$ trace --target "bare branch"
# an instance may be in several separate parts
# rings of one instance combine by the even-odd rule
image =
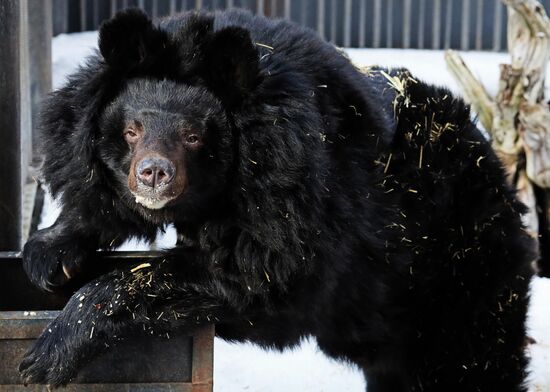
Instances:
[[[541,100],[543,92],[546,66],[550,50],[550,21],[542,5],[537,0],[502,0],[508,7],[508,42],[509,50],[512,56],[512,68],[522,71],[522,84],[524,92],[524,97],[530,104],[534,104]]]
[[[450,50],[445,53],[445,58],[449,69],[462,89],[467,102],[472,105],[474,110],[478,115],[483,127],[490,133],[492,133],[493,124],[493,120],[495,113],[495,106],[494,102],[482,84],[477,80],[460,55],[454,51]]]
[[[526,169],[527,175],[532,182],[543,188],[550,188],[550,113],[549,108],[545,105],[531,105],[525,102],[521,106],[519,117],[519,130],[523,140],[524,149],[526,157]]]

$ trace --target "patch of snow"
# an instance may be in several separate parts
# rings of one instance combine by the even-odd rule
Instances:
[[[314,339],[305,340],[300,347],[282,352],[265,351],[251,344],[232,344],[216,338],[215,345],[214,372],[215,392],[253,391],[272,392],[278,391],[297,392],[357,392],[366,390],[361,371],[352,366],[334,361],[320,353]],[[460,94],[458,87],[446,67],[443,51],[379,49],[347,49],[346,53],[358,66],[377,65],[388,67],[406,67],[419,79],[449,88],[454,92]],[[530,346],[530,385],[533,392],[550,391],[550,279],[534,278],[531,287],[532,296],[528,320],[529,335],[538,342]],[[97,31],[56,36],[53,41],[52,50],[54,88],[60,88],[67,75],[75,71],[77,67],[97,46]],[[495,95],[498,88],[499,64],[509,62],[509,55],[501,53],[462,52],[465,61],[471,68],[475,76],[482,80],[490,95]],[[59,214],[59,206],[47,195],[42,216],[41,228],[50,226]],[[166,232],[158,237],[155,245],[160,248],[170,248],[177,242],[174,227],[169,227]],[[122,245],[120,250],[145,250],[150,246],[142,241],[131,240]]]
[[[362,373],[355,368],[329,359],[320,352],[314,339],[310,339],[303,341],[300,347],[282,352],[274,351],[266,351],[252,344],[232,344],[216,338],[215,347],[214,390],[220,392],[232,391],[293,392],[356,392],[365,390],[365,383]]]
[[[384,67],[393,68],[403,67],[409,69],[415,78],[440,86],[444,86],[450,89],[455,94],[462,95],[462,92],[447,68],[444,56],[445,51],[441,50],[395,49],[354,49],[350,48],[345,50],[351,61],[360,66],[379,65]],[[499,64],[510,63],[510,55],[506,53],[470,51],[459,51],[460,55],[471,70],[474,76],[483,83],[490,96],[494,97],[497,93],[500,73]],[[546,79],[545,92],[546,96],[550,96],[550,80]],[[550,69],[550,63],[547,68],[547,74]]]
[[[530,392],[539,392],[550,391],[550,279],[535,277],[531,283],[531,297],[527,323],[529,336],[534,339],[536,343],[530,345],[528,352],[530,356],[529,380]]]
[[[83,33],[61,34],[55,37],[52,41],[52,72],[53,76],[52,83],[54,89],[61,88],[67,76],[76,71],[78,65],[82,64],[84,59],[92,54],[97,47],[97,42],[98,32],[81,32]]]

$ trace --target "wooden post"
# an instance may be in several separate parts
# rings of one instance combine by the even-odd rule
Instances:
[[[0,64],[0,138],[0,183],[2,187],[0,194],[0,250],[19,250],[21,245],[21,108],[20,59],[21,25],[21,17],[22,3],[27,0],[1,0],[0,5]]]

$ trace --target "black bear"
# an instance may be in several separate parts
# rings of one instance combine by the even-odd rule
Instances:
[[[325,354],[354,363],[365,371],[369,392],[422,391],[526,391],[525,318],[534,248],[519,219],[524,207],[518,202],[492,149],[470,118],[469,106],[446,90],[419,82],[405,70],[355,69],[346,56],[312,32],[285,21],[273,21],[240,11],[183,14],[154,24],[142,12],[129,9],[101,25],[98,53],[47,100],[42,117],[44,162],[43,178],[64,207],[54,226],[34,233],[24,248],[24,266],[32,282],[47,290],[58,289],[93,267],[94,250],[113,248],[132,235],[150,239],[165,225],[172,222],[181,235],[178,245],[149,267],[109,272],[79,289],[47,331],[28,352],[20,367],[24,381],[60,386],[69,382],[81,365],[112,341],[144,329],[155,334],[215,322],[218,335],[226,339],[251,341],[265,347],[281,348],[296,344],[303,336],[314,336]]]

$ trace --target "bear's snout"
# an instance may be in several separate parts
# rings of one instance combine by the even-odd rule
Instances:
[[[136,174],[138,181],[142,184],[154,189],[156,187],[168,185],[173,180],[175,172],[175,168],[171,161],[162,157],[147,157],[138,162],[136,169]]]

